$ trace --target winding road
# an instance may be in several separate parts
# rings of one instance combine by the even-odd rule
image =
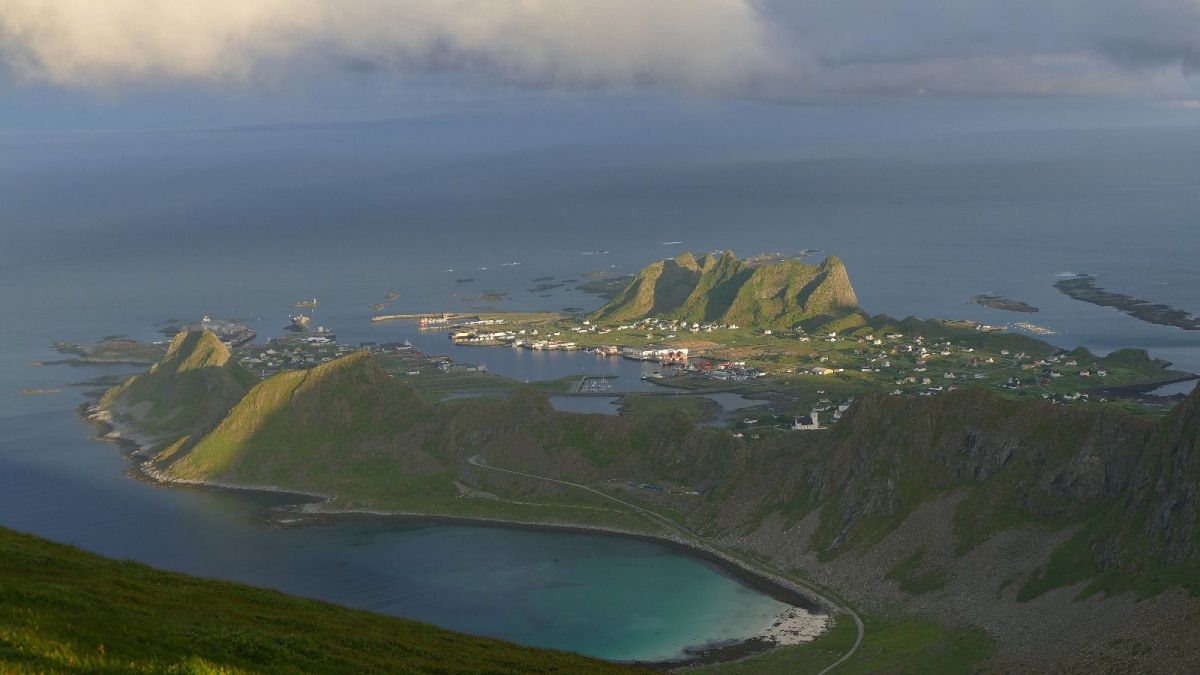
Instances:
[[[849,650],[834,662],[817,673],[817,675],[825,675],[850,659],[861,647],[865,634],[865,626],[860,616],[850,607],[827,596],[810,583],[790,577],[777,570],[755,562],[735,558],[684,525],[653,511],[582,484],[562,480],[488,465],[477,453],[467,459],[468,463],[479,468],[572,487],[594,494],[640,513],[666,525],[701,544],[701,548],[720,552],[727,557],[736,559],[738,563],[770,576],[787,578],[790,582],[802,587],[808,591],[825,605],[852,618],[856,626],[857,635],[855,641]]]

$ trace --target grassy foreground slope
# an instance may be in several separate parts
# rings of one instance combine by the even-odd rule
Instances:
[[[234,583],[208,580],[158,570],[136,563],[115,561],[0,527],[0,672],[150,672],[217,673],[263,672],[580,673],[629,672],[627,668],[572,654],[522,647],[494,640],[462,635],[417,622],[363,612]]]

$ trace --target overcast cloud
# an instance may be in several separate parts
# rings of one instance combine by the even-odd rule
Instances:
[[[694,94],[802,101],[838,100],[874,96],[1059,96],[1104,95],[1188,101],[1200,96],[1200,0],[761,0],[239,0],[0,0],[0,57],[9,80],[106,91],[194,82],[242,88],[296,86],[354,72],[457,73],[488,81],[550,87],[655,87]]]

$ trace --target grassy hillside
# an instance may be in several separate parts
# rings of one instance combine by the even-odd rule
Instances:
[[[491,499],[462,499],[468,457],[481,453],[504,456],[512,467],[538,470],[548,462],[565,469],[570,476],[587,482],[608,471],[691,484],[706,480],[738,458],[734,441],[725,433],[697,428],[689,411],[665,406],[626,418],[556,413],[545,396],[530,388],[517,389],[507,398],[470,399],[431,405],[408,384],[387,375],[373,357],[363,351],[309,370],[282,373],[257,384],[220,424],[186,452],[162,455],[157,465],[170,478],[275,486],[336,495],[341,508],[369,508],[538,520],[559,520],[643,530],[649,525],[644,517],[615,506],[600,497],[577,491],[541,492],[526,485],[495,484],[486,486]]]
[[[824,432],[784,433],[754,442],[696,426],[695,412],[676,406],[643,404],[637,414],[617,417],[556,412],[542,393],[519,387],[508,397],[429,403],[405,383],[389,377],[371,356],[361,352],[310,370],[279,374],[255,386],[218,426],[189,451],[164,457],[160,463],[172,476],[315,491],[338,496],[333,507],[407,511],[610,527],[641,532],[663,531],[663,525],[629,507],[629,502],[655,511],[710,540],[789,570],[820,570],[838,584],[860,584],[871,599],[883,588],[895,602],[939,603],[950,612],[972,613],[983,598],[1022,618],[1002,624],[997,635],[1047,619],[1046,629],[1075,625],[1036,610],[1038,599],[1063,586],[1082,584],[1071,598],[1128,591],[1152,598],[1173,587],[1200,592],[1200,435],[1200,389],[1161,420],[1108,407],[1007,399],[982,388],[911,398],[875,393],[860,397],[838,425]],[[592,490],[478,467],[467,460],[477,455],[494,467],[586,486]],[[974,556],[992,556],[982,577]],[[1118,359],[1143,359],[1146,355],[1129,351]],[[841,565],[855,574],[837,578]]]
[[[338,474],[380,470],[392,472],[405,470],[403,456],[383,456],[384,450],[429,413],[430,406],[418,397],[411,388],[388,376],[367,352],[358,352],[311,369],[282,372],[254,386],[209,435],[187,452],[161,457],[158,464],[171,475],[180,478],[217,477],[245,482],[273,483],[298,474],[319,473],[335,486]],[[360,467],[344,449],[372,445],[380,452],[360,459],[373,465]]]
[[[158,447],[187,444],[212,429],[253,385],[258,379],[234,360],[229,350],[211,331],[180,332],[172,342],[166,355],[146,372],[135,376],[106,393],[98,406],[116,420],[132,426],[137,432],[154,440]]]
[[[1073,547],[1040,578],[1024,580],[1024,598],[1083,578],[1194,565],[1200,558],[1200,530],[1195,513],[1177,508],[1200,492],[1197,393],[1165,421],[1132,416],[1118,410],[1005,399],[985,390],[973,389],[916,399],[873,394],[862,398],[833,430],[820,434],[787,434],[749,446],[725,432],[699,428],[687,411],[666,406],[623,417],[559,413],[536,391],[521,388],[508,398],[428,403],[407,384],[388,376],[369,353],[357,353],[309,370],[286,372],[257,384],[213,430],[187,451],[162,455],[157,464],[171,477],[308,490],[337,495],[345,506],[506,516],[505,501],[543,507],[557,519],[589,518],[610,524],[627,516],[585,494],[499,479],[471,470],[466,459],[479,453],[508,468],[587,484],[613,479],[717,487],[702,499],[663,499],[663,504],[700,529],[727,524],[744,530],[775,513],[794,523],[815,512],[820,521],[807,546],[826,561],[876,544],[921,505],[958,489],[966,492],[953,517],[959,554],[967,553],[994,534],[1025,523],[1053,528],[1083,527]],[[922,567],[918,556],[911,561],[916,589],[946,575]],[[496,500],[461,499],[464,484],[474,484]]]
[[[718,256],[707,255],[698,260],[690,254],[654,263],[641,271],[624,291],[595,313],[592,319],[604,321],[631,321],[647,317],[661,317],[690,322],[729,323],[767,327],[791,327],[807,319],[822,315],[840,315],[857,307],[857,300],[843,263],[832,255],[818,266],[790,260],[751,265],[727,251]]]
[[[691,254],[686,253],[674,259],[663,260],[653,263],[639,272],[625,289],[596,313],[597,318],[613,321],[630,321],[671,311],[686,302],[701,278],[703,270]]]
[[[171,673],[280,673],[303,672],[338,673],[395,672],[446,673],[577,673],[630,672],[625,668],[571,654],[521,647],[499,641],[462,635],[417,622],[363,612],[237,584],[159,571],[137,563],[119,562],[0,528],[0,672]]]

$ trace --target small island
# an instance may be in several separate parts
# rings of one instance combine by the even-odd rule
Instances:
[[[166,353],[166,345],[161,343],[146,343],[133,340],[123,336],[108,336],[93,344],[83,345],[59,341],[52,345],[54,350],[71,358],[52,361],[38,361],[37,365],[78,365],[131,364],[138,365],[153,364]]]
[[[1024,313],[1036,313],[1040,311],[1038,308],[1021,301],[1011,299],[1003,296],[991,294],[978,294],[971,298],[968,302],[972,304],[977,304],[992,309]]]
[[[1097,285],[1097,276],[1090,274],[1079,274],[1056,282],[1055,287],[1061,292],[1076,300],[1100,306],[1113,308],[1142,321],[1159,325],[1171,326],[1187,330],[1200,330],[1200,318],[1180,309],[1127,295],[1108,291]]]

